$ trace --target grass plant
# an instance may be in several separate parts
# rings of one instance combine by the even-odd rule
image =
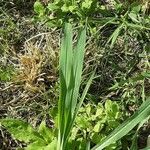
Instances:
[[[68,138],[70,134],[78,111],[81,106],[86,94],[89,87],[92,81],[93,75],[92,75],[87,84],[79,101],[78,103],[78,101],[80,84],[81,84],[81,79],[83,64],[86,40],[86,28],[81,29],[78,39],[76,47],[73,49],[72,38],[72,29],[71,24],[67,23],[66,22],[64,32],[64,36],[62,40],[62,43],[60,57],[60,95],[58,107],[58,127],[59,131],[58,138],[58,145],[56,149],[61,150],[65,149]]]

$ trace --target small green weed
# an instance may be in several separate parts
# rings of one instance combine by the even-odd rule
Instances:
[[[6,67],[0,67],[0,81],[5,81],[6,82],[11,80],[15,72],[13,67],[12,66],[8,66]]]
[[[85,149],[87,141],[91,141],[91,145],[93,145],[97,144],[101,141],[106,138],[109,133],[117,127],[121,122],[122,114],[120,110],[119,106],[117,103],[110,100],[107,100],[105,103],[104,107],[101,102],[96,105],[91,103],[89,103],[80,108],[78,115],[76,118],[75,124],[72,130],[72,133],[70,138],[71,146],[75,148],[73,149]],[[107,147],[106,149],[120,149],[121,145],[121,143],[114,143]]]
[[[76,21],[76,22],[80,20],[81,22],[84,21],[85,23],[86,18],[91,15],[91,12],[96,11],[97,8],[98,10],[98,1],[96,0],[87,0],[81,1],[83,0],[74,1],[76,0],[71,1],[67,1],[55,0],[52,2],[48,2],[48,5],[47,3],[46,8],[39,0],[35,2],[34,6],[34,10],[36,14],[35,19],[43,21],[47,23],[47,25],[55,27],[55,26],[59,26],[63,24],[63,22],[68,20],[72,21]]]

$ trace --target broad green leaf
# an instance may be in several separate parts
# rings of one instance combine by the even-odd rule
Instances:
[[[68,8],[70,12],[73,12],[76,8],[76,6],[69,6]]]
[[[1,119],[0,122],[12,135],[12,136],[18,140],[26,142],[32,142],[38,140],[44,141],[43,137],[30,126],[31,125],[23,121],[16,119]]]
[[[139,23],[138,17],[137,14],[133,13],[135,12],[130,12],[128,15],[131,19],[133,22]]]
[[[85,109],[86,109],[86,112],[88,116],[90,116],[91,110],[91,106],[92,105],[88,104]]]
[[[90,125],[91,127],[91,125],[87,118],[80,116],[76,118],[76,122],[80,128],[85,129],[87,129]]]
[[[45,143],[41,141],[36,141],[28,145],[25,149],[26,150],[45,150],[43,149],[47,146],[46,143]]]
[[[43,137],[47,143],[50,143],[54,137],[54,135],[51,129],[47,127],[46,128],[46,124],[45,121],[42,121],[39,127],[38,131]]]
[[[131,10],[135,12],[135,13],[139,13],[140,9],[141,11],[142,5],[138,2],[136,2],[131,5]]]
[[[45,11],[44,7],[41,2],[37,1],[34,3],[34,11],[40,16],[42,16],[43,15]]]
[[[59,9],[59,5],[58,7],[57,5],[53,3],[49,3],[47,7],[50,11],[53,11]]]
[[[56,150],[57,148],[57,139],[54,139],[53,141],[44,148],[44,150]]]
[[[111,100],[107,100],[105,103],[105,108],[106,114],[108,118],[116,118],[117,119],[119,115],[119,107],[116,102],[112,102]]]
[[[62,12],[68,12],[69,11],[69,7],[65,4],[61,7]]]
[[[103,106],[99,106],[96,111],[95,117],[99,117],[102,116],[103,112],[103,108],[104,110]]]
[[[84,57],[85,50],[86,40],[86,28],[82,29],[79,32],[79,34],[77,44],[74,50],[74,56],[72,62],[73,60],[73,69],[74,83],[70,83],[75,85],[74,86],[74,87],[72,95],[72,107],[71,111],[74,112],[77,102],[77,99],[79,95],[79,90],[81,82],[81,78],[83,65]]]
[[[90,8],[93,1],[91,0],[84,0],[86,1],[82,2],[82,7],[81,5],[82,9],[89,9]]]
[[[101,130],[102,124],[101,122],[97,122],[93,129],[94,132],[99,132]]]
[[[51,143],[47,144],[44,142],[40,141],[36,141],[28,145],[25,149],[26,150],[56,150],[57,142],[57,141],[55,138]]]
[[[70,137],[71,140],[75,140],[75,139],[77,135],[77,133],[79,130],[79,129],[75,127],[72,129],[72,133]]]
[[[139,123],[143,120],[147,118],[150,114],[150,98],[148,98],[147,101],[144,102],[139,109],[133,116],[128,119],[122,124],[118,127],[103,141],[97,145],[93,148],[91,149],[94,150],[101,150],[108,146],[109,145],[115,142],[121,138],[125,135],[131,130]]]
[[[103,134],[102,133],[100,134],[96,132],[93,134],[92,135],[92,142],[96,144],[97,144],[101,141],[107,137]]]

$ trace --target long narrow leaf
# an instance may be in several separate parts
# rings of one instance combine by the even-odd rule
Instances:
[[[60,72],[60,94],[58,108],[58,127],[59,131],[58,142],[58,150],[64,138],[64,134],[66,126],[67,119],[66,112],[67,108],[69,108],[69,99],[66,98],[68,93],[68,89],[70,80],[71,73],[72,61],[72,53],[73,55],[72,48],[72,28],[70,24],[66,22],[64,30],[64,35],[62,39],[62,42],[60,56],[60,64],[59,68]]]
[[[95,72],[93,72],[88,81],[85,88],[84,89],[84,90],[78,104],[77,103],[76,109],[74,113],[73,119],[71,120],[69,125],[67,129],[65,137],[68,139],[69,136],[74,123],[75,119],[82,104],[84,100],[90,86],[94,77]]]
[[[123,24],[121,24],[112,34],[109,39],[108,38],[107,44],[111,41],[110,49],[111,48],[114,46],[115,42],[116,41],[118,36],[119,36],[119,34],[123,27]]]
[[[85,50],[86,38],[86,30],[85,28],[81,30],[79,34],[77,45],[74,51],[73,69],[74,73],[75,85],[73,92],[72,103],[72,112],[74,112],[76,104],[77,104],[77,100],[79,91],[80,83],[81,83],[81,79],[83,64],[84,54]]]

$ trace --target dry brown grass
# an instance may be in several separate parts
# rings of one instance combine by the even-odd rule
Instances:
[[[50,85],[48,84],[57,80],[58,64],[58,51],[59,35],[55,32],[49,32],[47,33],[39,34],[32,37],[25,42],[23,51],[19,53],[16,53],[16,55],[18,63],[17,73],[13,81],[18,83],[18,85],[22,86],[25,90],[33,92],[44,92],[46,87]]]
[[[32,43],[27,43],[25,47],[26,50],[24,54],[20,54],[18,55],[19,61],[19,65],[18,72],[14,79],[17,82],[21,85],[23,85],[25,90],[29,90],[33,92],[40,91],[44,88],[42,84],[39,84],[39,81],[44,81],[43,75],[46,74],[42,72],[42,69],[46,63],[44,54],[41,51],[37,46]]]

